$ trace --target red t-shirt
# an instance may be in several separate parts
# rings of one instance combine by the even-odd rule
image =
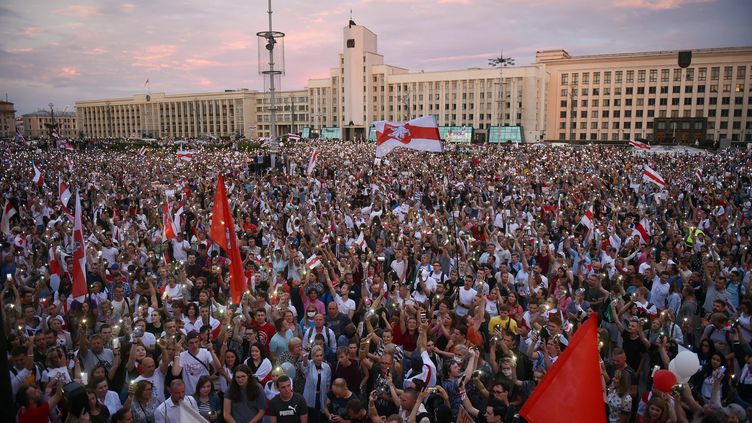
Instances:
[[[31,408],[23,407],[18,411],[18,419],[19,423],[49,423],[50,407],[47,402],[43,402],[42,404],[36,407]]]
[[[408,351],[415,351],[417,347],[417,342],[418,334],[412,335],[408,333],[402,334],[400,328],[399,324],[393,326],[393,331],[395,344],[402,346],[403,350]]]
[[[271,339],[276,332],[275,327],[266,321],[263,325],[259,325],[255,320],[250,324],[256,328],[259,332],[258,338],[268,349]]]

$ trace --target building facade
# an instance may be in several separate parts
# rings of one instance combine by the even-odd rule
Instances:
[[[15,118],[15,114],[14,103],[5,101],[0,101],[0,139],[5,139],[14,138],[16,129]]]
[[[24,136],[28,138],[37,138],[50,135],[49,124],[56,123],[59,134],[63,137],[68,138],[74,138],[78,136],[77,121],[77,116],[75,112],[52,112],[44,110],[39,111],[22,115],[22,126]]]
[[[563,50],[537,52],[536,62],[545,66],[549,76],[546,130],[546,140],[624,140],[642,138],[656,142],[693,143],[697,140],[713,140],[752,141],[752,47],[693,50],[689,67],[679,68],[678,51],[582,56],[571,56]]]
[[[475,68],[434,72],[411,72],[404,68],[386,64],[378,50],[377,35],[365,27],[351,23],[343,29],[342,52],[327,78],[311,79],[303,90],[278,92],[277,135],[292,132],[319,135],[326,138],[373,138],[372,124],[380,120],[401,121],[420,116],[433,115],[441,128],[470,129],[471,136],[461,140],[504,142],[512,139],[530,142],[545,140],[612,141],[640,138],[656,142],[692,143],[696,140],[752,140],[752,47],[693,50],[691,63],[685,69],[678,66],[678,51],[580,56],[571,56],[564,50],[539,51],[533,65],[495,68]],[[268,137],[271,131],[268,94],[246,89],[213,93],[169,95],[162,93],[136,95],[128,98],[76,102],[80,129],[86,137],[217,137],[239,135],[251,138]]]

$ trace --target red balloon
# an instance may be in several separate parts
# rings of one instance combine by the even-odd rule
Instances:
[[[670,371],[661,369],[655,372],[653,376],[653,387],[657,390],[665,393],[669,393],[672,390],[673,386],[677,384],[677,379],[675,375]]]

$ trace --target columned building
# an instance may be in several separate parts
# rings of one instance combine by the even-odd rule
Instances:
[[[59,135],[65,138],[76,138],[78,133],[77,126],[77,116],[75,112],[69,112],[65,111],[52,113],[46,110],[39,110],[39,111],[22,115],[22,119],[23,135],[28,138],[38,138],[42,136],[50,136],[49,124],[56,123]]]
[[[473,68],[426,72],[417,72],[387,64],[378,50],[377,35],[367,28],[351,23],[343,28],[342,49],[328,77],[309,80],[303,90],[278,92],[277,134],[293,132],[327,138],[374,139],[373,123],[380,120],[401,121],[430,114],[436,117],[442,137],[451,142],[617,141],[639,138],[655,142],[693,143],[697,140],[752,141],[752,47],[724,48],[692,50],[691,60],[684,69],[678,65],[678,51],[572,56],[564,50],[539,51],[532,65],[497,68]],[[79,128],[86,137],[168,137],[182,138],[242,135],[249,138],[266,137],[271,133],[268,94],[246,89],[221,92],[172,95],[162,93],[140,94],[127,98],[76,102]]]

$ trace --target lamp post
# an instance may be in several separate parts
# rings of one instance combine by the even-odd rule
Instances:
[[[407,92],[402,97],[403,106],[407,108],[406,117],[405,121],[406,120],[410,120],[411,119],[410,98],[410,93],[409,89],[405,91]]]
[[[510,57],[504,57],[503,54],[503,49],[499,57],[489,59],[489,65],[493,67],[499,67],[499,126],[502,126],[503,119],[503,115],[502,111],[504,98],[503,95],[503,68],[509,66],[513,66],[515,63],[514,59]]]
[[[53,133],[55,129],[54,107],[54,105],[51,101],[48,105],[50,109],[51,122],[50,123],[50,139],[54,138]]]

